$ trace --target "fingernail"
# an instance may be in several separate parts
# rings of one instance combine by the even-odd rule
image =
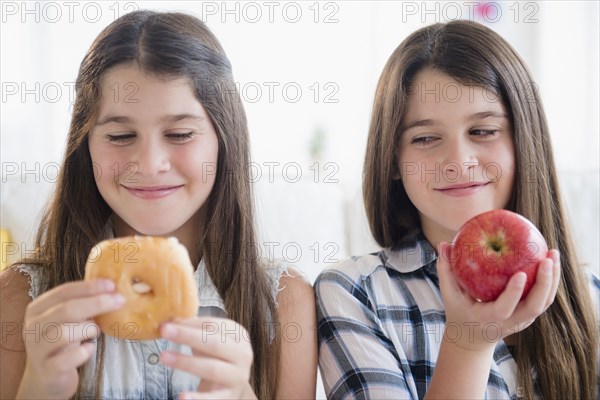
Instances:
[[[112,296],[115,306],[121,306],[124,304],[126,300],[124,296],[120,294],[116,294]]]
[[[163,326],[161,331],[164,338],[171,338],[175,337],[177,333],[177,329],[172,325],[168,324],[163,325]]]
[[[101,286],[103,290],[108,291],[112,291],[115,289],[115,285],[113,281],[109,280],[102,280],[101,282]]]
[[[542,271],[541,271],[543,274],[550,275],[552,271],[552,264],[548,263],[543,263],[541,267],[542,269]]]
[[[516,282],[515,282],[518,287],[521,287],[525,285],[527,279],[525,274],[521,273],[519,273],[516,278]]]

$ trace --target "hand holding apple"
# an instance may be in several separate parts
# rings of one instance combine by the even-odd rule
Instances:
[[[527,278],[521,299],[525,298],[536,279],[536,274],[539,263],[548,256],[548,248],[546,242],[536,227],[528,220],[520,215],[507,210],[500,209],[485,212],[474,217],[468,221],[461,227],[453,241],[450,253],[450,262],[451,268],[458,282],[473,298],[486,302],[495,300],[505,288],[510,278],[517,272],[522,271],[526,273]]]

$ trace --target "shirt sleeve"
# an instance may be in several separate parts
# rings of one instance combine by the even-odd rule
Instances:
[[[414,382],[411,382],[407,358],[403,350],[395,347],[390,339],[386,336],[367,292],[360,281],[356,282],[340,271],[330,269],[323,272],[314,284],[317,298],[319,349],[319,367],[328,399],[411,399],[417,397]]]

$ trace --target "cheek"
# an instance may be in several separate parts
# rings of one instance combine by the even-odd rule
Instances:
[[[105,180],[108,167],[111,163],[107,163],[106,157],[103,152],[101,148],[97,145],[90,141],[89,150],[90,156],[95,177],[97,182]]]
[[[400,180],[406,185],[407,181],[414,179],[414,175],[418,174],[418,166],[414,159],[410,158],[410,152],[400,150],[397,155],[396,160],[397,169],[396,173]]]
[[[407,193],[426,189],[428,184],[429,183],[439,181],[441,177],[440,169],[436,167],[436,161],[426,158],[418,158],[402,157],[402,156],[398,158],[398,166],[399,176],[404,186]]]
[[[106,147],[106,144],[104,143],[98,138],[92,135],[89,139],[89,143],[88,147],[92,161],[97,164],[101,164],[105,163],[105,160],[110,153]]]
[[[218,153],[216,147],[208,146],[191,146],[183,151],[172,157],[172,163],[176,164],[176,169],[188,176],[194,176],[198,179],[202,179],[202,183],[209,183],[214,180],[216,175],[217,163],[217,157]]]
[[[101,147],[96,147],[90,146],[90,155],[97,182],[112,182],[117,180],[120,175],[134,173],[135,165],[127,162],[127,158],[123,156],[120,152],[113,149],[105,149]]]
[[[501,168],[502,176],[506,184],[511,186],[514,181],[515,172],[515,160],[513,151],[512,146],[509,148],[505,148],[504,151],[499,152],[500,156],[497,161]]]
[[[409,199],[412,203],[416,205],[421,203],[421,199],[426,196],[427,188],[427,183],[422,179],[421,175],[418,170],[413,170],[406,167],[400,180]]]

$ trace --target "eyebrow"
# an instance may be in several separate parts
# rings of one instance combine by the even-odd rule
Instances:
[[[481,112],[475,113],[468,117],[469,121],[487,118],[489,117],[502,118],[508,118],[507,114],[491,111],[485,111]],[[425,119],[421,120],[418,120],[410,123],[402,127],[401,132],[405,131],[415,127],[428,126],[432,126],[437,124],[439,120],[429,119]]]
[[[482,112],[476,113],[471,115],[468,119],[471,120],[482,119],[490,117],[501,118],[507,118],[508,116],[509,115],[500,112],[488,111],[484,111]]]
[[[184,113],[184,114],[167,115],[161,118],[159,122],[175,122],[187,119],[202,121],[206,119],[205,117],[193,114]],[[131,123],[133,120],[126,116],[116,115],[109,115],[97,121],[95,125],[97,126],[104,125],[110,123]]]

